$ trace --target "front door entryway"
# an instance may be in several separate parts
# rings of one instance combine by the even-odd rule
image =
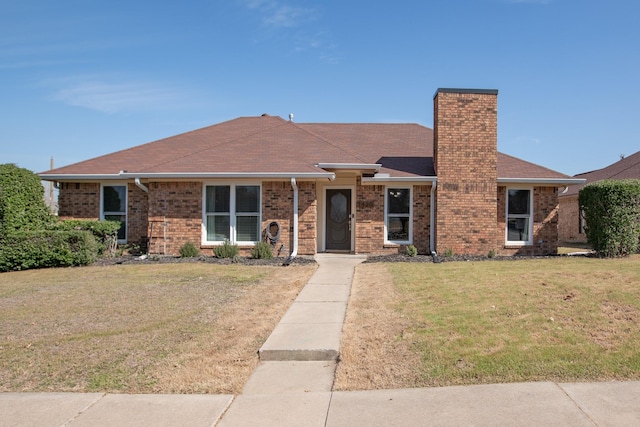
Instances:
[[[352,232],[351,231],[351,189],[326,189],[326,209],[325,213],[326,223],[326,234],[325,249],[328,251],[351,251]]]

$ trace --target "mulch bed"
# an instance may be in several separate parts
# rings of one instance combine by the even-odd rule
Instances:
[[[268,266],[281,266],[289,259],[285,257],[275,257],[271,259],[255,259],[248,257],[224,258],[218,258],[211,256],[186,257],[157,255],[144,256],[124,255],[123,256],[107,257],[100,258],[91,265],[97,266],[120,265],[146,265],[176,263],[206,263],[224,265],[236,264],[245,265]],[[292,260],[291,265],[299,265],[314,264],[315,260],[310,257],[299,256]]]
[[[396,254],[392,255],[369,256],[365,262],[366,263],[389,262],[424,262],[431,263],[450,262],[473,261],[509,261],[527,259],[546,259],[551,258],[566,257],[567,255],[528,256],[523,255],[507,256],[497,256],[493,257],[483,256],[461,255],[445,256],[418,255],[413,257],[403,254]],[[594,256],[590,254],[588,255],[578,255],[581,256]]]
[[[155,255],[145,256],[123,255],[124,256],[106,257],[98,259],[93,265],[98,266],[130,264],[137,264],[142,265],[147,264],[188,263],[207,263],[223,265],[235,264],[263,266],[282,266],[289,259],[285,257],[275,257],[271,259],[256,259],[248,257],[224,258],[217,258],[213,256],[183,257],[175,256]],[[369,255],[364,263],[397,262],[428,263],[474,261],[507,261],[527,259],[539,259],[563,257],[568,255],[528,256],[497,256],[490,258],[486,256],[455,255],[451,256],[443,256],[419,255],[411,257],[405,254],[395,254],[391,255]],[[317,263],[311,256],[298,256],[292,260],[291,265],[305,265]],[[594,256],[593,254],[578,256]]]

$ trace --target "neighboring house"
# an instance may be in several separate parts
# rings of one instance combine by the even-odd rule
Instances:
[[[434,130],[415,124],[342,124],[296,123],[272,116],[244,117],[41,173],[41,178],[59,183],[59,218],[114,219],[121,220],[120,241],[149,247],[150,253],[175,254],[187,240],[206,250],[227,241],[238,244],[245,253],[269,231],[279,250],[284,244],[284,253],[311,255],[320,252],[383,254],[404,252],[409,244],[415,245],[420,253],[441,252],[483,255],[554,254],[557,248],[558,188],[583,182],[561,173],[497,152],[497,90],[438,89],[434,97]]]
[[[559,220],[558,224],[559,232],[559,240],[562,242],[586,242],[587,240],[584,230],[585,224],[579,205],[578,198],[580,189],[588,183],[595,182],[607,179],[619,180],[626,179],[640,179],[640,151],[628,157],[624,157],[620,160],[604,168],[597,170],[576,175],[575,178],[585,179],[585,183],[580,185],[570,187],[559,195]]]

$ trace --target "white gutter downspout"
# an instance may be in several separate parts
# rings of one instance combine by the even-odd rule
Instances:
[[[142,184],[140,180],[140,178],[136,177],[134,180],[136,186],[137,186],[141,189],[146,193],[149,193],[149,188]]]
[[[298,189],[296,180],[293,176],[291,179],[291,184],[294,192],[293,197],[293,246],[289,258],[282,264],[287,267],[293,260],[297,256],[298,250],[298,207],[299,203],[298,196]]]
[[[435,193],[437,185],[437,181],[434,181],[431,189],[430,210],[430,253],[433,255],[437,255],[435,251]]]

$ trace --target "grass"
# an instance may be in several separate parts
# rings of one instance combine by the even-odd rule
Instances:
[[[63,269],[36,270],[0,274],[0,391],[57,391],[145,393],[238,393],[257,363],[256,353],[314,270],[315,266],[298,266],[288,268],[188,263],[134,266],[130,265]]]
[[[378,291],[350,306],[353,311],[344,332],[353,342],[343,341],[348,356],[339,371],[337,389],[405,387],[532,381],[603,381],[617,379],[640,379],[640,255],[629,258],[612,260],[581,258],[570,258],[506,261],[386,264],[383,268],[387,270],[392,283],[354,283],[356,296],[368,288]],[[399,356],[387,359],[383,368],[369,362],[369,368],[357,366],[366,353],[378,351],[380,332],[370,337],[359,337],[355,330],[375,330],[375,323],[391,323],[397,332],[391,337],[399,351]],[[367,318],[365,308],[374,301],[386,307],[387,318]],[[382,267],[362,265],[363,270]],[[347,371],[352,375],[341,375],[340,370]],[[372,381],[375,375],[382,379]]]
[[[529,381],[602,381],[616,379],[640,379],[640,256],[616,260],[574,257],[528,260],[471,262],[363,264],[357,267],[344,328],[340,360],[334,386],[336,390],[370,389]],[[239,393],[258,361],[256,353],[315,269],[315,265],[286,268],[193,263],[38,270],[0,274],[0,391],[57,391],[143,393]]]

